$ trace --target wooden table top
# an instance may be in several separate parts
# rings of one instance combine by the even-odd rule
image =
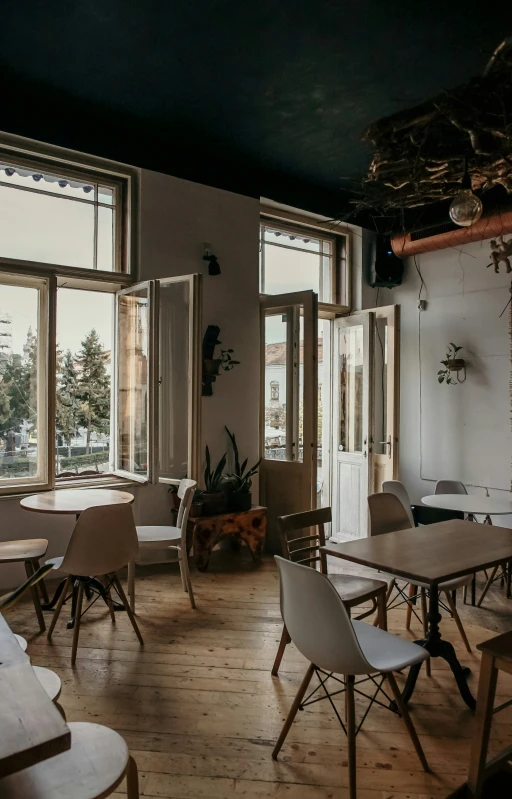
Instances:
[[[437,495],[430,495],[422,498],[422,503],[426,506],[456,511],[474,514],[495,515],[499,515],[512,514],[512,501],[507,499],[476,495],[454,494],[441,494]]]
[[[26,497],[20,501],[20,505],[27,510],[44,513],[79,514],[88,508],[97,506],[130,503],[134,500],[133,495],[124,491],[105,489],[66,489],[41,493]]]
[[[68,750],[71,745],[71,736],[68,726],[38,680],[27,656],[18,643],[2,615],[0,613],[0,778],[26,768]]]
[[[459,520],[452,520],[339,544],[329,543],[321,549],[327,554],[397,575],[411,581],[417,580],[432,585],[457,577],[471,574],[475,572],[512,559],[512,529]]]

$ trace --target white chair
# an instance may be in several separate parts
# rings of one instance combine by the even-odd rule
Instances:
[[[406,508],[395,494],[385,493],[376,493],[368,497],[371,535],[379,535],[391,532],[410,529],[410,523]],[[460,618],[458,614],[452,593],[461,587],[466,587],[473,579],[472,574],[447,581],[439,584],[439,591],[444,593],[448,607],[441,603],[441,607],[451,613],[468,652],[472,651]],[[409,596],[407,600],[408,608],[406,625],[409,630],[413,606],[413,602],[417,597],[416,589],[420,587],[420,594],[422,609],[423,624],[425,636],[427,631],[426,606],[429,584],[421,583],[410,584]],[[392,587],[397,586],[401,595],[403,593],[396,583],[396,579],[393,579],[388,595],[388,602],[391,596]],[[427,664],[427,674],[429,674],[429,664]]]
[[[143,640],[118,577],[117,572],[138,557],[138,544],[136,530],[131,505],[125,504],[92,507],[83,511],[76,522],[65,556],[48,560],[48,564],[52,564],[54,569],[59,569],[68,574],[65,585],[59,597],[48,633],[50,639],[70,587],[78,582],[75,619],[74,624],[71,663],[75,664],[84,592],[91,577],[102,577],[112,622],[116,621],[110,591],[113,586],[119,596],[141,645]]]
[[[435,495],[448,494],[452,494],[467,495],[467,490],[465,486],[461,481],[453,480],[447,480],[443,479],[436,482],[434,493]]]
[[[358,731],[355,716],[355,677],[365,675],[378,688],[373,697],[368,697],[372,704],[386,679],[389,684],[398,710],[403,718],[414,747],[425,771],[430,769],[393,673],[426,660],[429,656],[425,649],[409,641],[397,637],[363,622],[351,620],[336,590],[325,575],[313,569],[276,556],[280,574],[281,614],[292,641],[309,663],[305,676],[294,700],[272,755],[276,759],[299,708],[307,706],[311,697],[321,689],[326,696],[316,696],[312,701],[328,698],[348,736],[349,793],[350,799],[356,799],[356,735]],[[346,694],[345,711],[346,727],[332,702],[332,696],[341,693],[341,684]],[[314,673],[320,679],[320,685],[305,699],[306,692]],[[335,680],[336,690],[330,694],[325,686],[329,679]],[[357,692],[361,693],[359,679]]]
[[[397,480],[388,480],[382,482],[382,492],[394,494],[401,502],[408,516],[411,528],[416,527],[412,512],[410,499],[407,490],[402,482]]]
[[[164,549],[169,548],[177,551],[183,588],[188,594],[192,608],[196,608],[189,570],[187,540],[187,521],[195,490],[198,482],[190,479],[182,479],[179,485],[177,494],[181,501],[178,513],[176,526],[140,526],[136,527],[139,549]],[[128,564],[128,592],[132,611],[135,611],[135,559]]]

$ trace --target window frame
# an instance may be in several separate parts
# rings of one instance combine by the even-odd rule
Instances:
[[[336,306],[343,313],[349,313],[351,306],[351,289],[350,262],[351,234],[349,230],[345,229],[341,231],[337,229],[333,230],[333,223],[317,222],[316,220],[282,211],[273,212],[273,209],[262,207],[260,214],[260,252],[263,246],[262,237],[262,229],[266,226],[274,226],[279,229],[302,237],[306,234],[310,234],[312,238],[320,238],[331,240],[333,245],[332,260],[332,269],[330,278],[331,290],[330,298],[319,300],[319,306]],[[260,285],[260,296],[273,296],[262,293],[262,278],[260,269],[259,281]],[[288,291],[293,292],[293,286]]]
[[[138,170],[92,157],[79,156],[75,153],[49,145],[37,145],[25,139],[7,134],[0,134],[0,158],[12,161],[13,165],[41,171],[46,171],[85,182],[89,181],[116,188],[120,200],[116,204],[115,224],[116,238],[114,263],[117,271],[108,271],[0,257],[0,284],[7,279],[2,276],[10,276],[14,285],[23,285],[35,280],[46,280],[48,284],[44,330],[38,332],[38,369],[42,370],[38,379],[38,401],[42,401],[45,424],[45,439],[40,453],[38,444],[38,459],[45,463],[44,473],[39,481],[16,477],[0,486],[0,498],[66,487],[96,486],[126,482],[112,472],[97,477],[56,479],[55,446],[56,423],[55,412],[57,383],[56,362],[57,334],[57,291],[62,286],[113,294],[134,284],[137,267],[137,231],[136,214],[138,202]]]

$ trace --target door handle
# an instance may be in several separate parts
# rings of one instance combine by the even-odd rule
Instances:
[[[380,444],[385,445],[388,447],[388,457],[391,457],[391,447],[392,449],[391,435],[389,435],[387,441],[383,441],[379,442]]]

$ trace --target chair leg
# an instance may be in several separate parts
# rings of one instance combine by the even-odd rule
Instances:
[[[476,799],[481,799],[488,748],[492,724],[494,705],[498,676],[494,658],[489,653],[483,652],[481,662],[476,711],[476,723],[471,746],[468,776],[468,784],[470,795]]]
[[[121,584],[120,580],[116,574],[112,574],[111,577],[114,585],[124,606],[130,621],[139,641],[141,645],[144,645],[144,642],[140,632],[136,621],[128,601]]]
[[[445,594],[447,601],[449,607],[455,622],[465,646],[467,651],[471,653],[472,651],[459,615],[452,597],[449,591],[446,591]]]
[[[427,610],[426,595],[426,589],[421,587],[420,592],[421,606],[424,638],[427,638],[428,628]],[[426,660],[426,673],[429,678],[431,675],[431,667],[430,658]]]
[[[299,708],[305,695],[311,680],[314,673],[314,667],[311,663],[308,668],[291,707],[277,742],[272,753],[272,758],[276,760]]]
[[[407,630],[410,630],[413,606],[412,599],[417,593],[417,588],[413,584],[409,584],[409,590],[408,594],[409,598],[409,601],[407,601],[406,627]]]
[[[138,771],[136,763],[133,757],[130,755],[126,770],[127,790],[127,799],[139,799],[139,790]]]
[[[181,546],[178,549],[178,553],[180,569],[185,586],[189,596],[190,601],[192,609],[196,609],[195,599],[194,597],[190,575],[188,560],[186,553],[183,552]]]
[[[386,609],[387,607],[393,590],[395,586],[396,582],[395,578],[393,578],[390,583],[388,587],[385,600],[386,604]],[[375,618],[373,622],[373,626],[378,626],[379,622],[379,613],[377,613]]]
[[[477,603],[477,607],[481,607],[483,601],[494,579],[499,568],[499,566],[495,566],[489,578]]]
[[[114,608],[111,596],[111,593],[108,576],[104,575],[100,579],[105,589],[106,600],[110,615],[112,623],[116,623]]]
[[[271,674],[276,677],[278,676],[279,669],[286,647],[291,641],[290,637],[288,633],[285,625],[284,625],[278,649],[272,669]]]
[[[135,613],[135,561],[130,561],[128,565],[128,592],[131,610]]]
[[[386,600],[385,593],[380,593],[376,598],[377,605],[378,609],[377,617],[378,621],[378,626],[383,630],[387,631],[387,613]]]
[[[512,593],[512,562],[510,561],[509,561],[506,566],[507,572],[507,585],[506,598],[510,600]]]
[[[425,755],[410,716],[406,705],[403,700],[399,687],[393,674],[390,671],[386,676],[394,697],[396,704],[405,724],[410,737],[420,761],[423,768],[426,772],[430,771]]]
[[[72,584],[73,580],[71,575],[69,575],[66,580],[56,606],[54,610],[53,615],[47,635],[48,639],[52,638],[51,637],[58,619],[63,605],[65,601],[67,592],[68,592]]]
[[[85,582],[81,579],[79,582],[77,602],[73,633],[71,661],[72,665],[76,663],[76,658],[80,628],[83,598],[85,587]]]
[[[41,594],[41,598],[43,603],[48,604],[49,602],[49,598],[44,578],[38,582],[38,586]],[[38,571],[40,567],[40,563],[39,560],[33,560],[33,564],[35,571]]]
[[[41,632],[46,630],[46,627],[40,602],[37,585],[33,585],[30,589],[35,610]],[[32,561],[25,561],[25,569],[27,577],[30,578],[34,573],[34,567]]]
[[[351,675],[347,675],[345,680],[346,690],[346,700],[345,704],[346,712],[347,731],[348,753],[349,781],[349,795],[350,799],[357,799],[356,782],[356,731],[355,708],[355,699],[354,688],[355,678]]]

